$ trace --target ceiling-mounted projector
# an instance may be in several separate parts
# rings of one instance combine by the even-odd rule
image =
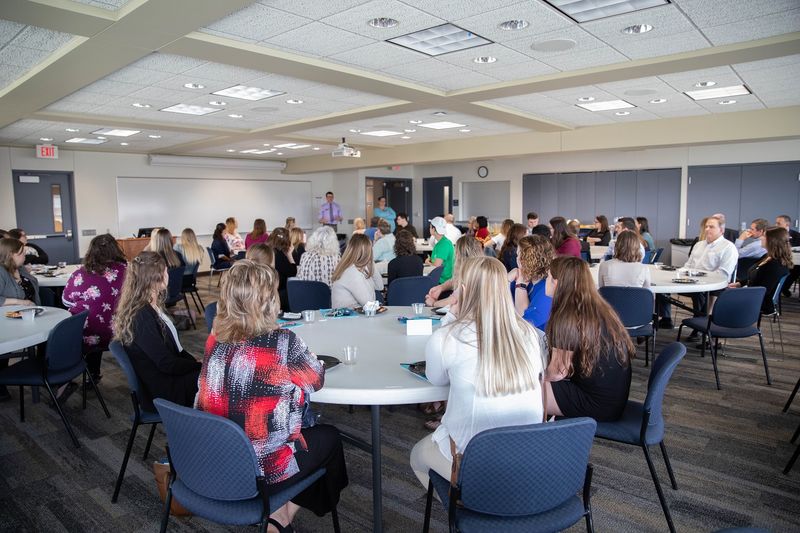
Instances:
[[[361,158],[361,152],[350,146],[346,143],[344,136],[342,138],[342,142],[338,146],[338,147],[331,152],[332,157],[346,157]]]

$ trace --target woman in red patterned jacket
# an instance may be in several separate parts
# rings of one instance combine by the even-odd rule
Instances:
[[[333,508],[339,499],[339,493],[348,483],[341,440],[337,429],[329,424],[301,429],[303,409],[311,392],[321,389],[324,379],[323,365],[299,337],[289,330],[277,328],[276,321],[280,306],[277,289],[279,276],[272,267],[242,260],[235,263],[223,279],[217,313],[211,334],[206,342],[205,357],[198,382],[195,408],[231,419],[242,427],[252,442],[263,474],[273,490],[281,490],[301,480],[321,467],[326,467],[327,474],[270,516],[284,527],[290,524],[299,507],[305,507],[322,516]]]

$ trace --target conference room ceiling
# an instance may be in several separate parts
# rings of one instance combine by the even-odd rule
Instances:
[[[421,160],[436,161],[435,152],[458,154],[453,148],[480,138],[504,155],[528,153],[524,141],[510,150],[502,140],[537,138],[562,151],[570,138],[607,137],[607,126],[632,124],[644,132],[683,123],[716,131],[724,115],[726,125],[738,122],[744,139],[748,123],[770,110],[800,106],[800,5],[794,0],[674,0],[662,6],[578,23],[542,0],[325,0],[170,0],[68,0],[58,1],[4,0],[0,5],[0,145],[31,146],[48,137],[61,147],[92,150],[294,160],[295,168],[321,169],[358,166],[359,161],[332,160],[327,153],[343,137],[366,153],[381,154],[363,164],[390,164],[405,158],[408,145],[417,146]],[[432,56],[387,41],[449,22],[490,44]],[[85,133],[109,127],[139,130],[138,134],[97,145],[66,143],[72,128]],[[750,94],[695,101],[686,95],[704,81],[716,88],[744,85]],[[225,92],[236,85],[274,91],[242,99]],[[578,105],[624,100],[625,107],[591,112]],[[306,148],[258,153],[250,151],[282,143],[309,144]],[[453,127],[438,130],[411,123],[453,122]],[[500,29],[506,21],[526,21],[519,30]],[[383,24],[369,25],[376,18],[394,19],[398,24]],[[645,23],[653,29],[638,34]],[[712,137],[691,142],[713,142]]]

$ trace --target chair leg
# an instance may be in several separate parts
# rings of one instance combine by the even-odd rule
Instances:
[[[704,333],[703,333],[701,337],[701,357],[705,357],[705,350],[706,342],[711,338]]]
[[[149,453],[155,432],[157,424],[152,424],[144,452],[143,461],[146,461]]]
[[[800,425],[798,425],[798,427],[793,435],[793,436],[790,441],[791,443],[795,443],[795,442],[800,436]]]
[[[187,310],[187,314],[190,321],[190,322],[195,330],[197,329],[196,324],[193,317],[192,316],[192,312],[190,308],[188,300],[185,293],[182,294],[184,303]]]
[[[334,506],[331,511],[333,525],[334,529],[334,533],[341,533],[340,525],[339,520],[337,508]]]
[[[82,375],[82,409],[85,410],[87,405],[87,390],[86,392],[87,386],[87,381],[86,376],[87,372],[85,369]]]
[[[796,448],[794,453],[787,464],[783,471],[784,474],[788,474],[790,472],[794,465],[800,455],[800,446],[799,444]]]
[[[673,490],[678,490],[677,484],[664,442],[663,443],[663,439],[659,444],[665,463],[670,480]]]
[[[214,269],[212,268],[211,267],[208,278],[208,290],[210,290],[211,289],[212,279],[214,273]]]
[[[669,509],[658,478],[656,470],[649,453],[647,445],[641,445],[644,453],[661,505],[671,533],[675,533],[675,529]]]
[[[684,324],[681,324],[678,329],[678,331],[676,341],[678,342],[680,341],[683,325]]]
[[[201,315],[204,312],[205,308],[205,306],[202,301],[199,291],[194,290],[193,294],[196,295],[202,309],[202,310],[199,311]]]
[[[161,533],[166,533],[168,523],[169,519],[172,496],[171,485],[167,490],[167,494],[165,499],[164,510],[160,530]]]
[[[426,503],[424,519],[423,528],[423,533],[428,533],[429,529],[430,521],[430,517],[432,505],[433,487],[432,481],[429,480],[426,497]]]
[[[783,412],[787,412],[790,406],[798,392],[800,388],[800,379],[798,379],[798,380],[794,387],[792,392],[789,397],[783,409]]]
[[[20,412],[20,421],[24,423],[24,386],[19,385],[19,390]],[[796,386],[795,391],[796,393],[797,388]],[[800,384],[800,381],[798,381],[798,384]],[[788,403],[787,405],[787,410],[788,408]]]
[[[776,317],[777,326],[778,328],[779,338],[781,349],[782,357],[785,357],[784,347],[782,335],[782,330],[781,323],[780,314],[777,314]]]
[[[711,343],[711,356],[715,377],[717,389],[721,391],[718,368],[717,363],[717,351],[719,342],[716,339],[715,342]]]
[[[112,496],[112,503],[116,503],[118,499],[119,494],[130,455],[139,424],[138,422],[134,422],[130,433],[126,449],[116,483],[115,484],[114,492]]]
[[[645,367],[649,367],[649,353],[650,339],[647,339],[645,343]]]
[[[70,424],[65,416],[56,396],[49,383],[46,380],[44,383],[47,390],[51,398],[54,403],[57,410],[76,448],[80,448],[80,444],[72,429]]]
[[[760,331],[758,334],[760,344],[761,352],[765,370],[766,377],[768,385],[772,385],[771,379],[769,371],[767,358],[764,345],[763,337]]]
[[[84,376],[84,380],[88,377],[88,378],[91,383],[94,390],[107,418],[112,418],[106,404],[103,396],[96,382],[90,372],[85,371]],[[84,381],[84,390],[85,390],[86,386]]]

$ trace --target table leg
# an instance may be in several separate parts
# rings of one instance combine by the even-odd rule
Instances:
[[[373,485],[373,532],[378,533],[382,532],[382,467],[381,444],[380,409],[379,405],[371,405],[372,423],[372,436],[371,441]]]

